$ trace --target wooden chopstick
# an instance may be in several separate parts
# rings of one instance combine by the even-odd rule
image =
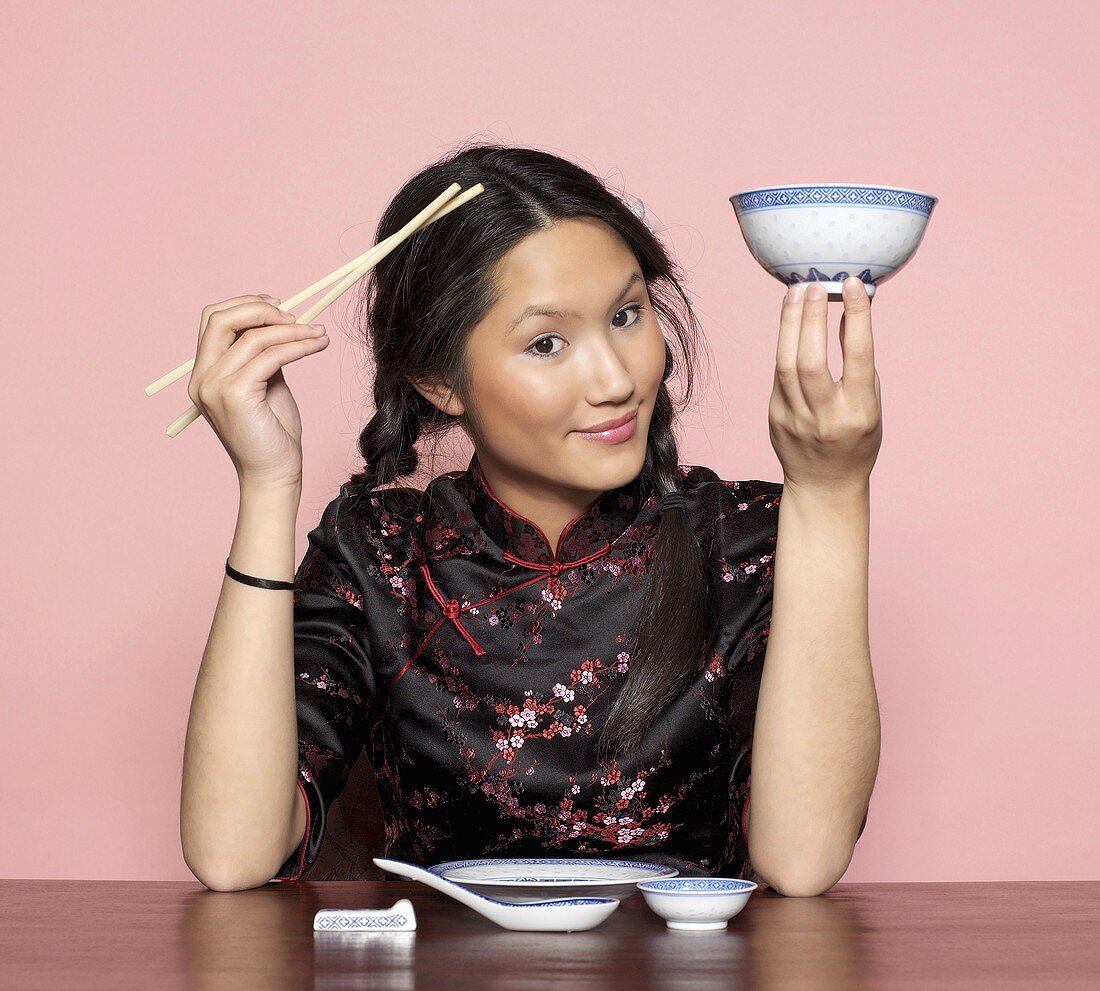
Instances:
[[[364,272],[384,256],[376,257],[381,249],[388,253],[392,241],[394,247],[403,240],[404,228],[367,251],[283,302],[280,308],[288,312],[305,300],[349,273],[362,267]],[[193,369],[195,359],[193,357],[146,387],[146,394],[152,396]],[[445,214],[483,191],[483,184],[478,184],[456,198],[439,211],[438,216],[432,216],[422,227],[441,218]],[[298,322],[310,322],[322,310],[323,306],[312,314],[301,317]]]
[[[484,186],[481,182],[456,195],[461,187],[456,181],[398,231],[376,244],[370,249],[282,303],[279,308],[289,312],[293,307],[335,283],[331,290],[296,319],[298,323],[310,323],[385,257],[406,239],[484,191]],[[146,394],[151,396],[193,370],[195,360],[193,357],[145,388]],[[169,437],[175,437],[202,414],[194,404],[167,426],[166,433]]]

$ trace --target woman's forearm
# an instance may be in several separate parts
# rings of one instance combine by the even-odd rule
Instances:
[[[774,602],[754,730],[748,833],[749,856],[756,870],[785,894],[820,894],[837,882],[848,866],[877,775],[880,746],[880,720],[869,647],[868,614],[869,482],[841,489],[804,491],[785,484],[781,500],[774,574]]]
[[[256,886],[269,880],[301,837],[291,835],[305,814],[297,787],[297,729],[293,669],[293,591],[251,587],[225,576],[196,684],[186,733],[181,800],[181,836],[186,863],[201,882],[219,890]],[[294,581],[295,527],[301,488],[251,488],[242,484],[237,526],[229,557],[230,564],[242,573],[275,580]]]

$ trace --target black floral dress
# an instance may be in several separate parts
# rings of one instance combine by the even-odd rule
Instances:
[[[346,484],[325,509],[297,571],[294,594],[294,654],[299,745],[299,785],[308,813],[307,835],[272,880],[296,881],[313,865],[321,848],[328,813],[365,746],[375,773],[385,829],[385,856],[428,866],[447,860],[486,857],[613,857],[674,865],[683,875],[740,876],[766,886],[749,861],[744,824],[749,798],[752,737],[773,598],[773,566],[782,483],[755,480],[727,481],[705,466],[679,465],[688,514],[717,590],[719,618],[710,650],[687,689],[654,725],[644,746],[626,761],[596,762],[594,736],[630,668],[632,636],[653,558],[658,496],[636,480],[604,493],[568,524],[554,549],[538,526],[508,508],[493,495],[475,454],[466,470],[439,475],[423,490],[395,487],[352,496]]]

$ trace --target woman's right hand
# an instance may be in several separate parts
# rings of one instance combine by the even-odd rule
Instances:
[[[263,484],[301,484],[303,465],[301,440],[302,426],[297,405],[282,374],[282,366],[325,349],[329,341],[322,325],[297,324],[295,316],[279,310],[270,297],[247,295],[208,305],[202,311],[195,362],[188,385],[188,395],[214,430],[235,465],[240,482]]]

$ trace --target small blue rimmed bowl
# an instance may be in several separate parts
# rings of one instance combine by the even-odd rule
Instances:
[[[787,285],[819,282],[830,296],[839,300],[843,281],[851,275],[859,276],[871,298],[879,285],[894,277],[916,252],[938,198],[925,191],[899,187],[854,183],[802,183],[761,187],[741,191],[729,196],[743,236],[752,256],[770,274]]]
[[[728,921],[741,911],[758,885],[743,879],[705,877],[677,877],[640,882],[636,884],[650,908],[665,920],[669,929],[699,931],[727,929]]]

